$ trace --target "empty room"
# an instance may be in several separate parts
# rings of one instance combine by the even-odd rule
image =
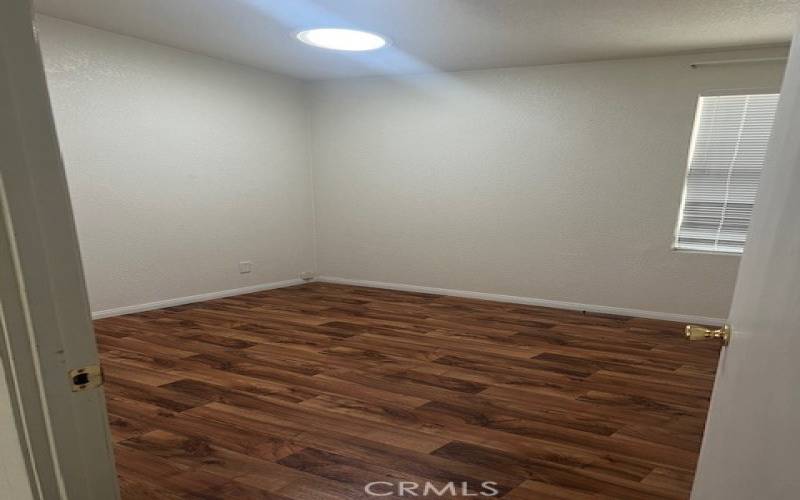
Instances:
[[[0,19],[0,500],[357,499],[408,498],[789,500],[800,497],[800,252],[800,53],[793,48],[800,0],[1,0]]]

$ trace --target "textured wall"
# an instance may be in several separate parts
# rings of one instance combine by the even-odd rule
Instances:
[[[398,79],[378,78],[324,82],[312,86],[313,147],[319,271],[323,275],[521,296],[672,313],[724,317],[729,308],[739,257],[671,251],[697,95],[703,89],[778,86],[783,71],[780,64],[740,65],[690,70],[690,61],[784,54],[780,51],[753,51],[426,75]]]
[[[314,270],[313,229],[307,119],[304,88],[300,82],[245,67],[41,16],[38,25],[58,133],[68,176],[92,307],[94,311],[296,278],[301,271]],[[253,261],[252,274],[238,274],[238,261]]]
[[[739,264],[736,257],[670,251],[678,208],[697,93],[705,89],[778,86],[782,72],[781,64],[739,65],[691,70],[687,64],[695,60],[778,55],[784,51],[766,50],[386,78],[355,79],[317,83],[310,86],[260,71],[52,19],[40,17],[39,24],[56,119],[68,174],[93,309],[99,310],[295,278],[301,271],[314,269],[314,203],[317,213],[318,272],[326,275],[674,313],[725,317]],[[239,275],[236,263],[252,259],[253,274]],[[315,182],[313,204],[310,183],[312,156]]]

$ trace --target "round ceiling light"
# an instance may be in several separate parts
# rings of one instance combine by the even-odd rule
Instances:
[[[356,30],[336,28],[322,28],[306,30],[297,33],[296,37],[302,42],[312,46],[327,49],[345,51],[367,51],[379,49],[385,46],[387,43],[386,39],[381,36],[374,33]]]

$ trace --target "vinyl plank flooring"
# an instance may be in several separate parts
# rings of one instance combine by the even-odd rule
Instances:
[[[320,283],[309,284],[98,320],[94,323],[104,370],[110,422],[123,500],[332,499],[372,498],[363,491],[368,482],[429,484],[448,495],[429,498],[471,498],[485,480],[494,482],[502,499],[684,499],[689,497],[719,352],[715,343],[686,344],[678,323],[423,294]],[[453,481],[457,490],[441,490]]]

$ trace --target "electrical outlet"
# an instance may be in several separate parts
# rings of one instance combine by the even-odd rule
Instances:
[[[309,281],[314,279],[315,277],[315,273],[310,271],[304,271],[306,272],[301,272],[299,276],[302,280]]]
[[[243,261],[239,262],[239,272],[242,274],[250,273],[252,270],[252,262],[250,261]]]

